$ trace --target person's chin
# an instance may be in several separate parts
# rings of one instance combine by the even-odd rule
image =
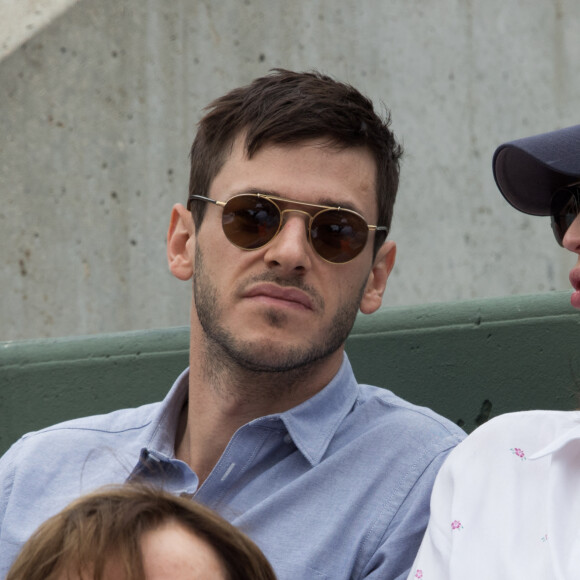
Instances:
[[[311,343],[305,337],[305,333],[304,328],[291,330],[292,329],[266,328],[261,332],[256,332],[249,334],[244,342],[247,346],[247,351],[259,353],[266,358],[272,359],[281,357],[284,358],[289,352],[306,351],[312,348]]]
[[[239,349],[235,352],[234,357],[238,364],[247,369],[256,372],[288,372],[303,367],[306,362],[310,362],[310,355],[309,350],[304,348],[304,345],[298,345],[286,342],[274,341],[270,339],[256,340],[245,344],[243,348]]]

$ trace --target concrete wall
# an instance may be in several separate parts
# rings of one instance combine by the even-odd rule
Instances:
[[[0,60],[4,58],[42,30],[46,26],[57,18],[79,0],[1,0],[0,5]]]
[[[0,62],[0,340],[106,332],[187,324],[190,287],[170,277],[165,261],[164,237],[171,205],[186,198],[189,148],[202,107],[215,97],[278,66],[302,70],[316,68],[351,83],[392,110],[393,128],[407,149],[391,237],[399,243],[398,261],[384,301],[391,306],[568,289],[567,272],[575,261],[553,241],[547,219],[520,215],[503,201],[493,182],[490,159],[496,146],[503,141],[580,122],[580,3],[575,0],[402,0],[232,1],[81,0]]]

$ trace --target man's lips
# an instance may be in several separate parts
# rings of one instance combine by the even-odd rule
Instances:
[[[575,290],[572,294],[570,300],[573,307],[580,310],[580,266],[576,266],[570,273],[569,278],[571,284]]]
[[[576,291],[580,291],[580,266],[578,266],[571,270],[571,271],[569,275],[569,279],[572,286]]]
[[[285,302],[290,306],[292,305],[311,310],[313,309],[312,301],[306,293],[294,287],[282,287],[273,284],[263,283],[252,287],[242,295],[245,298],[262,298],[266,301],[270,301],[274,302],[278,301]]]

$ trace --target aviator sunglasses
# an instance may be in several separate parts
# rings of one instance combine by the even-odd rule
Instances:
[[[242,193],[231,198],[225,202],[198,195],[190,195],[188,202],[188,210],[192,201],[198,200],[212,203],[223,208],[222,227],[225,235],[232,244],[243,250],[255,250],[263,247],[273,240],[280,231],[283,223],[283,214],[287,212],[298,212],[308,216],[308,240],[315,252],[325,261],[336,264],[346,263],[354,259],[363,249],[367,241],[369,231],[388,231],[385,226],[369,225],[362,216],[353,210],[295,201],[259,193]],[[281,210],[280,205],[292,206]]]
[[[580,212],[580,182],[556,190],[552,197],[550,210],[552,230],[559,245],[563,246],[563,240],[567,231]]]

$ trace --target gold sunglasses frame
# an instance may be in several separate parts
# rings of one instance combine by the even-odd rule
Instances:
[[[234,243],[228,237],[228,241],[238,248],[245,251],[254,251],[265,247],[274,240],[281,230],[283,226],[283,214],[289,212],[295,212],[307,215],[309,219],[307,231],[307,235],[309,243],[316,255],[326,262],[337,265],[348,263],[356,258],[362,251],[362,250],[350,259],[343,262],[333,262],[321,256],[312,243],[311,228],[314,219],[322,213],[331,210],[345,212],[352,214],[360,218],[367,227],[369,231],[387,231],[387,227],[368,224],[363,216],[356,211],[338,206],[330,206],[286,199],[268,194],[253,192],[245,192],[233,196],[225,202],[199,195],[190,195],[188,199],[187,209],[191,211],[191,202],[197,200],[209,202],[225,209],[226,204],[238,197],[247,196],[251,196],[268,200],[276,207],[280,215],[280,222],[277,230],[273,236],[264,244],[256,248],[245,248]],[[283,209],[276,202],[293,205],[304,206],[310,208],[320,209],[315,214],[304,210],[291,208]]]

